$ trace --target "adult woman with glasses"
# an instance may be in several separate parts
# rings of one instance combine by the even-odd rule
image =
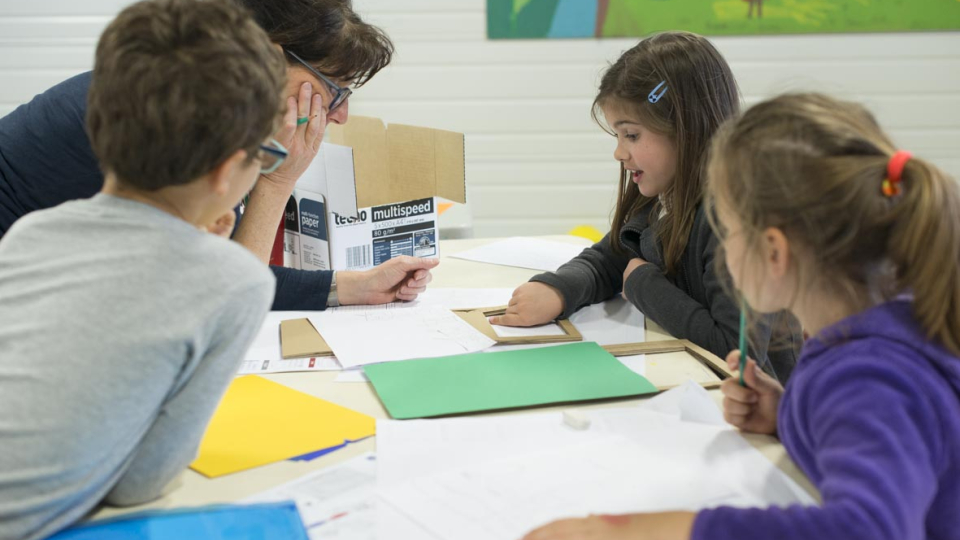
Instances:
[[[319,150],[326,124],[347,122],[351,90],[366,83],[392,60],[393,44],[381,30],[364,22],[353,10],[350,0],[233,0],[249,9],[287,60],[286,111],[284,121],[265,151],[265,157],[276,155],[271,149],[287,154],[274,170],[263,173],[249,196],[232,238],[267,263],[285,206],[300,175],[307,169]],[[86,134],[84,122],[90,73],[81,74],[54,86],[0,120],[0,237],[4,234],[15,220],[34,210],[51,207],[72,199],[89,198],[102,188],[103,178]],[[414,299],[429,283],[436,261],[399,256],[367,272],[310,271],[272,267],[278,281],[273,310],[315,310],[338,304],[372,304]]]

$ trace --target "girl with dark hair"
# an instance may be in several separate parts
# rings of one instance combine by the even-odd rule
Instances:
[[[740,307],[727,293],[714,260],[717,242],[709,226],[703,200],[705,163],[710,139],[724,121],[739,113],[740,100],[737,85],[727,63],[707,39],[688,32],[667,32],[650,37],[624,53],[604,74],[593,107],[593,116],[618,142],[613,156],[621,165],[617,203],[610,234],[554,273],[539,274],[515,291],[506,313],[490,322],[514,326],[532,326],[570,315],[585,305],[601,302],[619,293],[674,337],[688,339],[722,357],[737,346]],[[786,380],[795,361],[793,344],[768,349],[771,324],[759,324],[751,339],[751,352],[768,372]]]

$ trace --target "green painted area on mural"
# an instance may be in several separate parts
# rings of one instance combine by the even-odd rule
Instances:
[[[550,29],[559,0],[527,0],[525,5],[514,13],[513,20],[513,24],[516,31],[522,35],[541,35],[546,36]]]
[[[638,37],[665,30],[686,30],[705,35],[743,35],[954,30],[960,29],[960,0],[766,0],[750,2],[737,0],[610,0],[607,15],[602,27],[603,37]],[[556,8],[557,0],[488,0],[488,36],[492,38],[543,38],[547,36]],[[499,4],[506,5],[510,15],[506,20]],[[757,12],[762,7],[762,16]]]
[[[550,29],[559,0],[489,0],[487,10],[487,21],[488,37],[495,38],[529,38],[546,37]]]
[[[604,37],[641,36],[664,30],[686,30],[706,35],[786,34],[938,30],[960,29],[960,2],[952,0],[766,0],[755,2],[751,13],[751,3],[740,0],[715,0],[711,2],[696,0],[611,0],[608,16],[602,30]],[[757,13],[762,7],[762,17]]]
[[[532,1],[530,0],[513,0],[513,13],[516,14],[520,12],[524,7]]]

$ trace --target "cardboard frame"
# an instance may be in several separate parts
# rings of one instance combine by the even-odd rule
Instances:
[[[734,372],[728,369],[725,362],[719,357],[688,340],[666,340],[662,341],[656,341],[602,346],[608,352],[615,356],[625,356],[641,354],[649,355],[676,352],[685,352],[710,370],[719,377],[720,381],[705,382],[700,385],[706,389],[719,388],[725,379],[735,376]],[[666,391],[678,385],[668,385],[664,386],[656,385],[658,391]]]
[[[495,306],[497,307],[482,308],[470,310],[455,310],[454,312],[469,324],[482,333],[499,344],[509,344],[513,345],[522,344],[539,344],[573,342],[583,341],[583,336],[568,319],[560,319],[555,322],[565,333],[565,335],[516,336],[510,337],[499,336],[486,319],[491,316],[504,315],[508,306]]]
[[[706,389],[719,388],[724,380],[735,376],[722,359],[703,348],[687,340],[666,340],[602,346],[605,350],[615,356],[625,356],[641,354],[651,355],[675,352],[685,352],[718,376],[720,380],[700,384]],[[498,336],[487,320],[487,317],[504,314],[506,306],[495,307],[453,312],[499,344],[536,344],[583,341],[582,335],[569,320],[564,319],[556,321],[567,334],[563,336],[542,336],[504,337]],[[287,358],[332,356],[333,352],[319,333],[307,318],[281,321],[280,325],[282,358]],[[673,388],[677,385],[656,385],[657,390],[661,392]]]

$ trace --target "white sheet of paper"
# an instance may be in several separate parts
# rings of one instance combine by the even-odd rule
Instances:
[[[407,308],[417,306],[412,302],[405,302],[399,301],[385,304],[367,305],[352,305],[333,307],[327,308],[323,313],[350,312],[364,312],[374,310],[385,310]],[[320,312],[311,312],[315,314]]]
[[[356,383],[361,382],[365,383],[370,381],[369,380],[361,368],[353,368],[348,370],[344,370],[335,377],[334,381],[337,382]]]
[[[440,538],[464,540],[481,539],[516,539],[537,526],[558,518],[597,513],[617,513],[674,509],[695,509],[724,504],[743,506],[795,503],[812,504],[814,500],[728,426],[713,426],[681,421],[677,417],[637,408],[586,411],[592,422],[586,431],[577,431],[561,425],[561,413],[493,418],[501,427],[464,423],[462,419],[434,420],[442,426],[410,426],[415,433],[405,434],[409,421],[387,426],[390,421],[378,422],[378,445],[381,463],[378,472],[378,493],[381,500]],[[510,453],[512,443],[539,438],[539,452],[530,445]],[[387,457],[396,451],[406,456],[402,463]],[[450,454],[473,448],[470,458]],[[426,447],[424,438],[432,438],[433,448]],[[424,431],[434,429],[433,438]],[[431,467],[434,474],[422,474]],[[398,465],[409,470],[395,470]]]
[[[557,323],[550,323],[531,327],[515,327],[490,324],[499,337],[518,337],[541,336],[562,336],[567,334]]]
[[[413,420],[377,420],[377,443],[379,451],[378,485],[389,485],[445,470],[450,470],[476,463],[540,451],[545,447],[568,445],[595,440],[601,428],[595,423],[589,431],[572,430],[563,423],[562,413],[551,412],[494,417],[466,417],[451,419]],[[664,415],[659,415],[669,422],[675,420]]]
[[[562,412],[525,414],[505,417],[466,417],[454,419],[412,420],[403,421],[377,420],[377,442],[381,457],[378,464],[378,487],[401,483],[442,471],[454,470],[478,463],[537,453],[545,447],[558,447],[598,440],[604,436],[600,432],[610,425],[599,420],[592,422],[590,431],[574,430],[564,424]],[[382,539],[443,538],[427,530],[385,501],[377,499],[377,537]],[[674,422],[671,418],[661,415],[664,422]]]
[[[295,372],[326,371],[338,371],[342,369],[339,363],[334,356],[322,357],[262,360],[255,360],[245,359],[238,370],[237,375]]]
[[[258,333],[245,356],[245,360],[251,361],[282,360],[280,341],[279,323],[284,320],[305,318],[320,312],[314,311],[271,311],[267,315]]]
[[[241,502],[256,503],[292,500],[296,503],[301,518],[311,540],[373,540],[377,539],[374,506],[374,493],[376,473],[376,461],[373,453],[366,453],[341,464],[312,473],[291,482],[252,496]]]
[[[576,244],[524,237],[512,237],[451,255],[450,257],[486,263],[548,271],[556,271],[560,266],[576,256],[590,243],[585,240],[581,244]]]
[[[512,296],[514,288],[434,288],[430,287],[408,305],[421,306],[437,305],[452,310],[461,310],[493,307],[507,305]]]
[[[320,312],[311,316],[310,320],[324,338],[343,367],[347,368],[381,362],[452,355],[476,352],[492,346],[495,342],[446,309],[436,306],[391,310],[378,309],[330,312]]]
[[[718,426],[726,426],[722,413],[713,400],[702,386],[691,380],[687,380],[682,384],[643,402],[641,408],[674,416],[683,421]]]
[[[604,302],[590,305],[580,309],[570,317],[570,321],[584,337],[584,341],[594,341],[601,345],[645,342],[645,317],[637,308],[619,296]]]
[[[425,292],[421,293],[416,300],[407,302],[401,301],[375,305],[354,305],[329,308],[325,311],[366,311],[372,309],[390,309],[434,306],[438,306],[451,310],[462,310],[492,307],[506,305],[512,296],[514,288],[428,288]]]
[[[646,358],[644,354],[633,355],[617,357],[615,358],[632,371],[642,376],[645,376],[646,370]]]
[[[711,439],[691,438],[696,447],[650,445],[626,438],[550,450],[537,455],[480,464],[423,478],[378,491],[381,498],[439,537],[454,540],[515,540],[536,527],[556,519],[591,514],[650,512],[682,509],[693,510],[720,505],[759,506],[772,503],[787,504],[799,501],[789,494],[766,490],[756,493],[730,478],[726,472],[709,466],[705,452],[714,451],[724,460],[738,460],[736,452],[747,448],[731,448],[736,432],[716,432]]]

